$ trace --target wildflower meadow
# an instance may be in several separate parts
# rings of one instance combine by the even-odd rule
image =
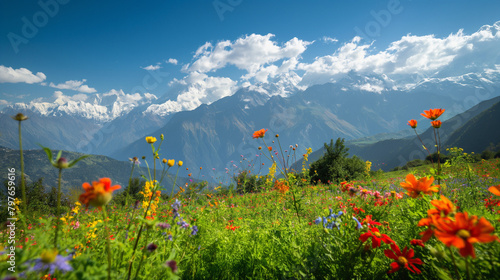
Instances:
[[[170,147],[162,146],[164,135],[147,136],[143,144],[151,146],[151,154],[142,159],[131,158],[131,178],[128,185],[116,185],[112,178],[90,178],[81,184],[79,197],[67,208],[60,206],[61,186],[64,182],[65,170],[77,165],[82,158],[70,160],[52,153],[50,147],[44,147],[48,160],[59,174],[58,196],[55,213],[29,213],[23,172],[22,123],[30,119],[22,114],[13,117],[19,124],[21,171],[12,185],[20,198],[7,200],[3,208],[9,215],[1,230],[0,241],[2,245],[0,272],[2,279],[293,279],[498,279],[500,275],[500,162],[498,158],[476,163],[469,162],[463,150],[452,148],[447,151],[440,146],[439,130],[444,109],[430,109],[421,115],[430,120],[435,134],[435,147],[422,146],[429,154],[437,152],[438,161],[406,170],[383,173],[371,171],[371,163],[362,161],[360,172],[352,178],[336,169],[324,169],[307,161],[312,149],[294,145],[283,145],[278,134],[273,135],[265,128],[255,131],[252,138],[261,145],[256,152],[269,161],[265,174],[255,174],[254,170],[242,169],[234,173],[231,181],[215,183],[196,180],[184,185],[177,184],[178,170],[186,168],[195,175],[202,167],[185,166],[181,159],[162,159]],[[134,169],[139,164],[148,167],[149,173],[136,196],[130,193]],[[338,172],[336,180],[326,181],[318,180],[323,172]],[[302,161],[302,170],[294,170],[291,166],[294,161]],[[451,157],[443,164],[438,158],[445,153]],[[173,182],[174,188],[168,191],[164,186],[166,181]],[[414,130],[417,126],[417,120],[409,120],[408,125]],[[13,188],[5,191],[14,198]]]

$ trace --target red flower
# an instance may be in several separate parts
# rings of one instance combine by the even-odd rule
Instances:
[[[431,120],[435,120],[441,115],[444,113],[445,109],[431,109],[428,111],[423,110],[425,111],[421,115]]]
[[[372,237],[372,248],[376,248],[381,246],[381,241],[385,242],[387,244],[395,243],[394,242],[390,237],[385,234],[381,234],[377,228],[373,227],[374,228],[369,228],[369,231],[361,235],[359,238],[362,242],[365,242],[368,238]]]
[[[377,222],[374,220],[372,220],[372,215],[368,215],[365,217],[366,218],[362,220],[362,224],[365,224],[366,221],[366,224],[370,226],[375,225],[380,225],[378,226],[382,225],[381,223]]]
[[[262,138],[266,135],[264,134],[269,130],[267,129],[262,129],[257,131],[256,130],[253,134],[253,138],[255,139],[256,138]]]
[[[413,119],[409,121],[408,120],[408,125],[415,129],[417,126],[417,121]]]
[[[410,271],[414,273],[420,274],[422,272],[413,264],[418,264],[420,265],[424,263],[421,260],[417,258],[414,259],[414,253],[413,249],[404,248],[403,252],[401,252],[399,247],[395,244],[391,244],[391,250],[384,250],[384,254],[389,258],[390,258],[396,261],[391,264],[391,270],[387,273],[392,273],[397,271],[403,266],[407,268]]]
[[[410,244],[414,246],[418,246],[425,247],[425,246],[422,240],[418,239],[414,239],[410,241]]]
[[[434,120],[436,121],[432,121],[431,124],[434,128],[440,128],[442,123],[440,120]]]

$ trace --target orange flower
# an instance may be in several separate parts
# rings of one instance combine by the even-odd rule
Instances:
[[[432,121],[431,124],[434,128],[440,128],[442,123],[440,120],[434,120],[436,121]]]
[[[431,120],[435,120],[441,115],[444,113],[445,109],[431,109],[428,111],[424,110],[424,113],[420,114],[423,116]]]
[[[281,193],[281,194],[285,194],[289,189],[289,186],[288,186],[286,181],[278,181],[276,180],[274,185],[275,189]]]
[[[272,151],[272,147],[268,147],[268,150],[271,151]]]
[[[428,217],[422,219],[418,222],[417,226],[426,226],[428,227],[426,231],[419,233],[423,236],[422,238],[423,242],[427,242],[434,234],[434,225],[436,219],[449,219],[448,215],[455,213],[456,207],[451,201],[442,195],[440,200],[432,200],[431,203],[435,208],[433,209],[429,209],[427,213],[428,213]]]
[[[417,126],[417,121],[413,119],[409,121],[408,120],[408,125],[412,127],[412,128],[416,128]]]
[[[432,176],[429,180],[426,176],[421,178],[417,181],[413,174],[408,174],[406,177],[406,182],[402,182],[400,183],[401,187],[408,191],[407,195],[412,196],[410,197],[415,198],[417,197],[422,193],[430,195],[434,192],[438,192],[440,187],[439,185],[431,186],[434,180]]]
[[[456,207],[449,199],[442,195],[441,195],[439,200],[432,200],[431,203],[434,207],[437,207],[434,209],[429,209],[428,211],[428,215],[430,216],[437,215],[441,217],[446,216],[455,212],[456,211]]]
[[[492,186],[487,190],[494,194],[498,196],[500,196],[500,185],[496,185],[498,186]]]
[[[253,138],[262,138],[266,135],[264,134],[269,130],[267,129],[260,129],[262,130],[255,131],[253,134]]]
[[[453,246],[459,249],[459,253],[464,257],[469,256],[475,258],[473,243],[488,243],[497,240],[497,236],[490,234],[494,231],[494,227],[483,217],[478,221],[477,216],[473,216],[469,217],[465,211],[464,213],[457,213],[454,220],[448,219],[443,219],[435,220],[435,224],[436,228],[435,232],[435,236],[448,247]]]
[[[78,200],[88,208],[89,204],[93,206],[101,208],[101,207],[109,202],[112,198],[112,192],[116,190],[121,188],[119,185],[111,186],[111,179],[107,178],[102,178],[98,181],[92,181],[92,186],[86,182],[81,186],[85,189],[85,193],[81,194]]]

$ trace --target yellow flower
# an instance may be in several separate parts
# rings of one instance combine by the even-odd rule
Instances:
[[[42,262],[47,264],[49,263],[53,263],[55,260],[58,254],[58,250],[54,248],[54,249],[47,250],[43,250],[41,254],[41,258],[40,258]]]
[[[147,143],[152,144],[156,142],[158,140],[154,137],[150,136],[146,137],[145,139]]]
[[[173,159],[171,159],[167,161],[167,165],[170,167],[174,166],[175,164],[175,160]]]
[[[178,161],[178,163],[177,163],[180,168],[183,164],[183,161]]]

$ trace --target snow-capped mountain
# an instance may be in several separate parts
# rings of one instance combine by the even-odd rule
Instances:
[[[126,114],[136,107],[154,102],[157,98],[155,95],[147,93],[143,94],[138,93],[132,94],[126,94],[121,90],[112,90],[106,93],[87,96],[83,94],[78,94],[74,96],[65,96],[61,91],[56,91],[53,97],[47,100],[34,100],[27,104],[23,103],[17,103],[9,107],[14,110],[29,111],[48,117],[70,116],[77,117],[94,121],[98,123],[106,123]]]
[[[9,118],[20,110],[30,117],[30,121],[23,122],[23,144],[26,149],[38,148],[37,142],[55,149],[64,149],[94,154],[112,155],[120,159],[142,155],[147,152],[143,142],[144,136],[163,133],[172,156],[194,165],[220,168],[240,154],[255,152],[252,145],[256,143],[248,138],[253,130],[267,127],[280,134],[283,141],[297,143],[302,147],[317,148],[330,139],[340,137],[351,139],[382,133],[399,131],[406,128],[406,121],[419,115],[422,110],[434,107],[447,109],[443,121],[465,111],[480,102],[500,95],[500,68],[449,77],[438,75],[432,77],[417,77],[409,81],[395,81],[384,75],[362,75],[353,71],[337,77],[333,83],[311,86],[301,91],[300,78],[291,76],[273,83],[257,83],[240,89],[235,93],[225,91],[216,93],[226,97],[215,101],[199,99],[193,100],[186,99],[197,89],[188,85],[175,87],[177,94],[184,95],[185,107],[179,107],[179,99],[173,100],[174,92],[160,98],[147,94],[125,94],[121,91],[112,91],[108,93],[72,97],[56,94],[52,100],[40,100],[8,107],[0,113],[1,146],[17,148],[17,123]],[[181,135],[175,140],[171,138],[172,134]],[[205,104],[197,105],[202,100]]]

